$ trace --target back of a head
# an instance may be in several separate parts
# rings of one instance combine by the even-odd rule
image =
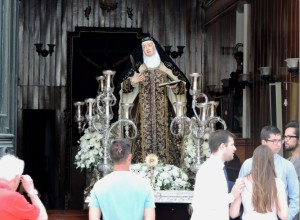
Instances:
[[[211,133],[209,137],[209,146],[212,153],[216,152],[217,151],[219,146],[223,143],[225,143],[224,144],[228,142],[229,137],[235,138],[235,135],[229,131],[227,130],[218,130],[216,131]]]
[[[265,213],[273,211],[274,203],[278,209],[277,190],[275,178],[276,176],[274,162],[274,155],[272,151],[268,146],[264,145],[260,145],[255,149],[253,153],[253,157],[252,168],[251,173],[253,181],[253,190],[252,201],[254,210],[260,213]]]
[[[260,176],[264,171],[266,175],[274,177],[275,173],[274,162],[274,155],[272,151],[268,146],[264,145],[260,145],[254,150],[253,154],[252,173],[252,174],[256,174]]]
[[[299,121],[298,121],[292,120],[294,121],[290,121],[285,125],[285,129],[290,128],[294,128],[295,130],[295,134],[298,138],[299,136]]]
[[[13,155],[7,154],[0,158],[0,179],[4,179],[8,181],[12,180],[14,178],[18,175],[22,175],[22,174],[24,170],[24,161],[20,159]]]
[[[278,135],[276,134],[280,134],[281,136],[281,132],[277,127],[270,125],[263,127],[260,134],[260,139],[263,140],[268,140],[271,134]]]
[[[110,147],[110,157],[113,163],[117,164],[125,162],[128,156],[131,152],[131,149],[129,141],[126,139],[118,139],[114,141],[113,141]]]

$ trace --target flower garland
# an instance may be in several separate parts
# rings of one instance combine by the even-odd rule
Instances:
[[[84,133],[81,137],[78,142],[79,144],[79,150],[75,157],[75,162],[76,168],[92,170],[96,167],[101,163],[103,162],[104,147],[103,146],[101,140],[104,136],[97,131],[91,132],[87,129],[85,129]]]
[[[167,164],[157,164],[154,168],[154,179],[153,184],[154,182],[153,189],[156,190],[186,190],[190,189],[191,185],[188,181],[188,175],[181,169],[173,165]],[[152,183],[151,178],[153,178],[151,174],[151,170],[147,164],[145,163],[136,163],[138,164],[133,164],[130,166],[130,170],[143,178],[145,178],[150,182],[148,183]]]
[[[185,172],[189,172],[192,165],[193,164],[196,162],[197,143],[198,139],[196,139],[191,133],[189,134],[188,134],[184,141],[183,162],[182,168]],[[211,154],[208,142],[209,136],[209,132],[206,132],[204,136],[203,137],[203,142],[201,146],[200,147],[201,161],[203,162],[210,157]]]

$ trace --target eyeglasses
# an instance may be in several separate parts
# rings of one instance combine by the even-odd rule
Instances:
[[[288,141],[292,138],[298,138],[298,136],[287,135],[282,138],[287,141]]]
[[[274,144],[282,144],[283,142],[283,140],[281,139],[279,140],[265,140],[271,142]]]

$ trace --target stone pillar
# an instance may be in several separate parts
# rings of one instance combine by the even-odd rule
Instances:
[[[16,118],[16,94],[18,63],[18,35],[19,31],[18,24],[18,7],[19,1],[14,1],[0,0],[0,70],[0,139],[0,156],[7,152],[14,153],[15,151]]]

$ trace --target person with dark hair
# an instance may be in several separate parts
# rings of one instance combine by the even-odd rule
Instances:
[[[283,142],[280,130],[274,126],[266,126],[262,128],[260,135],[261,144],[266,146],[270,148],[274,155],[274,162],[275,166],[276,176],[282,180],[284,184],[288,200],[289,208],[288,220],[292,220],[296,216],[299,211],[299,182],[297,176],[296,171],[292,163],[284,158],[278,154],[281,148]],[[239,177],[244,177],[248,175],[251,171],[252,163],[254,158],[248,158],[243,164],[239,173]]]
[[[134,73],[124,80],[121,84],[120,99],[120,103],[133,103],[134,105],[132,112],[134,122],[136,123],[139,133],[137,137],[132,144],[133,162],[143,162],[147,154],[152,153],[156,153],[161,163],[180,165],[180,157],[183,141],[182,137],[171,136],[170,127],[171,122],[175,115],[173,103],[178,101],[187,102],[186,89],[186,83],[179,74],[175,75],[175,71],[167,66],[171,63],[164,63],[161,58],[161,54],[158,53],[154,39],[151,37],[144,37],[141,43],[143,54],[143,62],[138,68],[134,62]],[[174,81],[178,82],[172,85],[160,86],[160,84],[169,83]],[[123,113],[119,112],[120,116]]]
[[[99,220],[103,215],[103,219],[124,220],[131,220],[135,219],[140,220],[155,220],[155,207],[153,190],[148,182],[135,174],[129,171],[132,157],[130,145],[129,141],[125,139],[119,139],[114,141],[113,141],[110,147],[110,157],[113,163],[113,172],[105,176],[96,182],[92,190],[89,205],[89,220]]]
[[[274,157],[273,153],[270,148],[264,145],[259,145],[255,150],[253,154],[253,160],[252,164],[251,173],[243,178],[246,188],[241,194],[230,206],[230,215],[233,219],[240,215],[240,207],[242,202],[244,211],[242,218],[244,220],[251,220],[255,219],[264,220],[277,220],[277,215],[282,220],[287,219],[288,215],[288,207],[286,194],[284,185],[281,179],[276,177],[274,162]]]
[[[24,168],[24,161],[16,157],[17,156],[7,154],[0,158],[0,220],[17,220],[26,219],[47,220],[48,216],[45,208],[43,204],[38,195],[38,191],[34,188],[34,184],[32,178],[28,175],[22,175]],[[22,184],[22,187],[27,194],[30,201],[28,202],[26,198],[23,195],[16,191],[20,184]]]
[[[292,162],[296,170],[298,177],[299,181],[300,179],[300,150],[299,131],[299,122],[297,121],[291,121],[287,123],[285,127],[284,142],[285,150],[289,152],[290,152],[290,157],[287,159]]]
[[[298,181],[300,181],[300,149],[299,130],[299,121],[290,121],[285,125],[284,142],[284,146],[286,151],[290,152],[290,157],[287,159],[292,162],[296,170],[298,178]],[[294,220],[298,220],[299,218],[299,211],[298,213],[294,218]]]
[[[229,220],[229,204],[234,201],[234,199],[238,197],[244,188],[244,183],[238,179],[232,188],[230,193],[228,193],[227,177],[225,170],[224,162],[232,160],[236,149],[234,142],[235,135],[226,130],[218,130],[211,133],[209,139],[209,145],[211,152],[211,157],[202,164],[196,175],[196,180],[194,190],[194,195],[192,205],[193,212],[192,215],[191,220],[206,219]]]

